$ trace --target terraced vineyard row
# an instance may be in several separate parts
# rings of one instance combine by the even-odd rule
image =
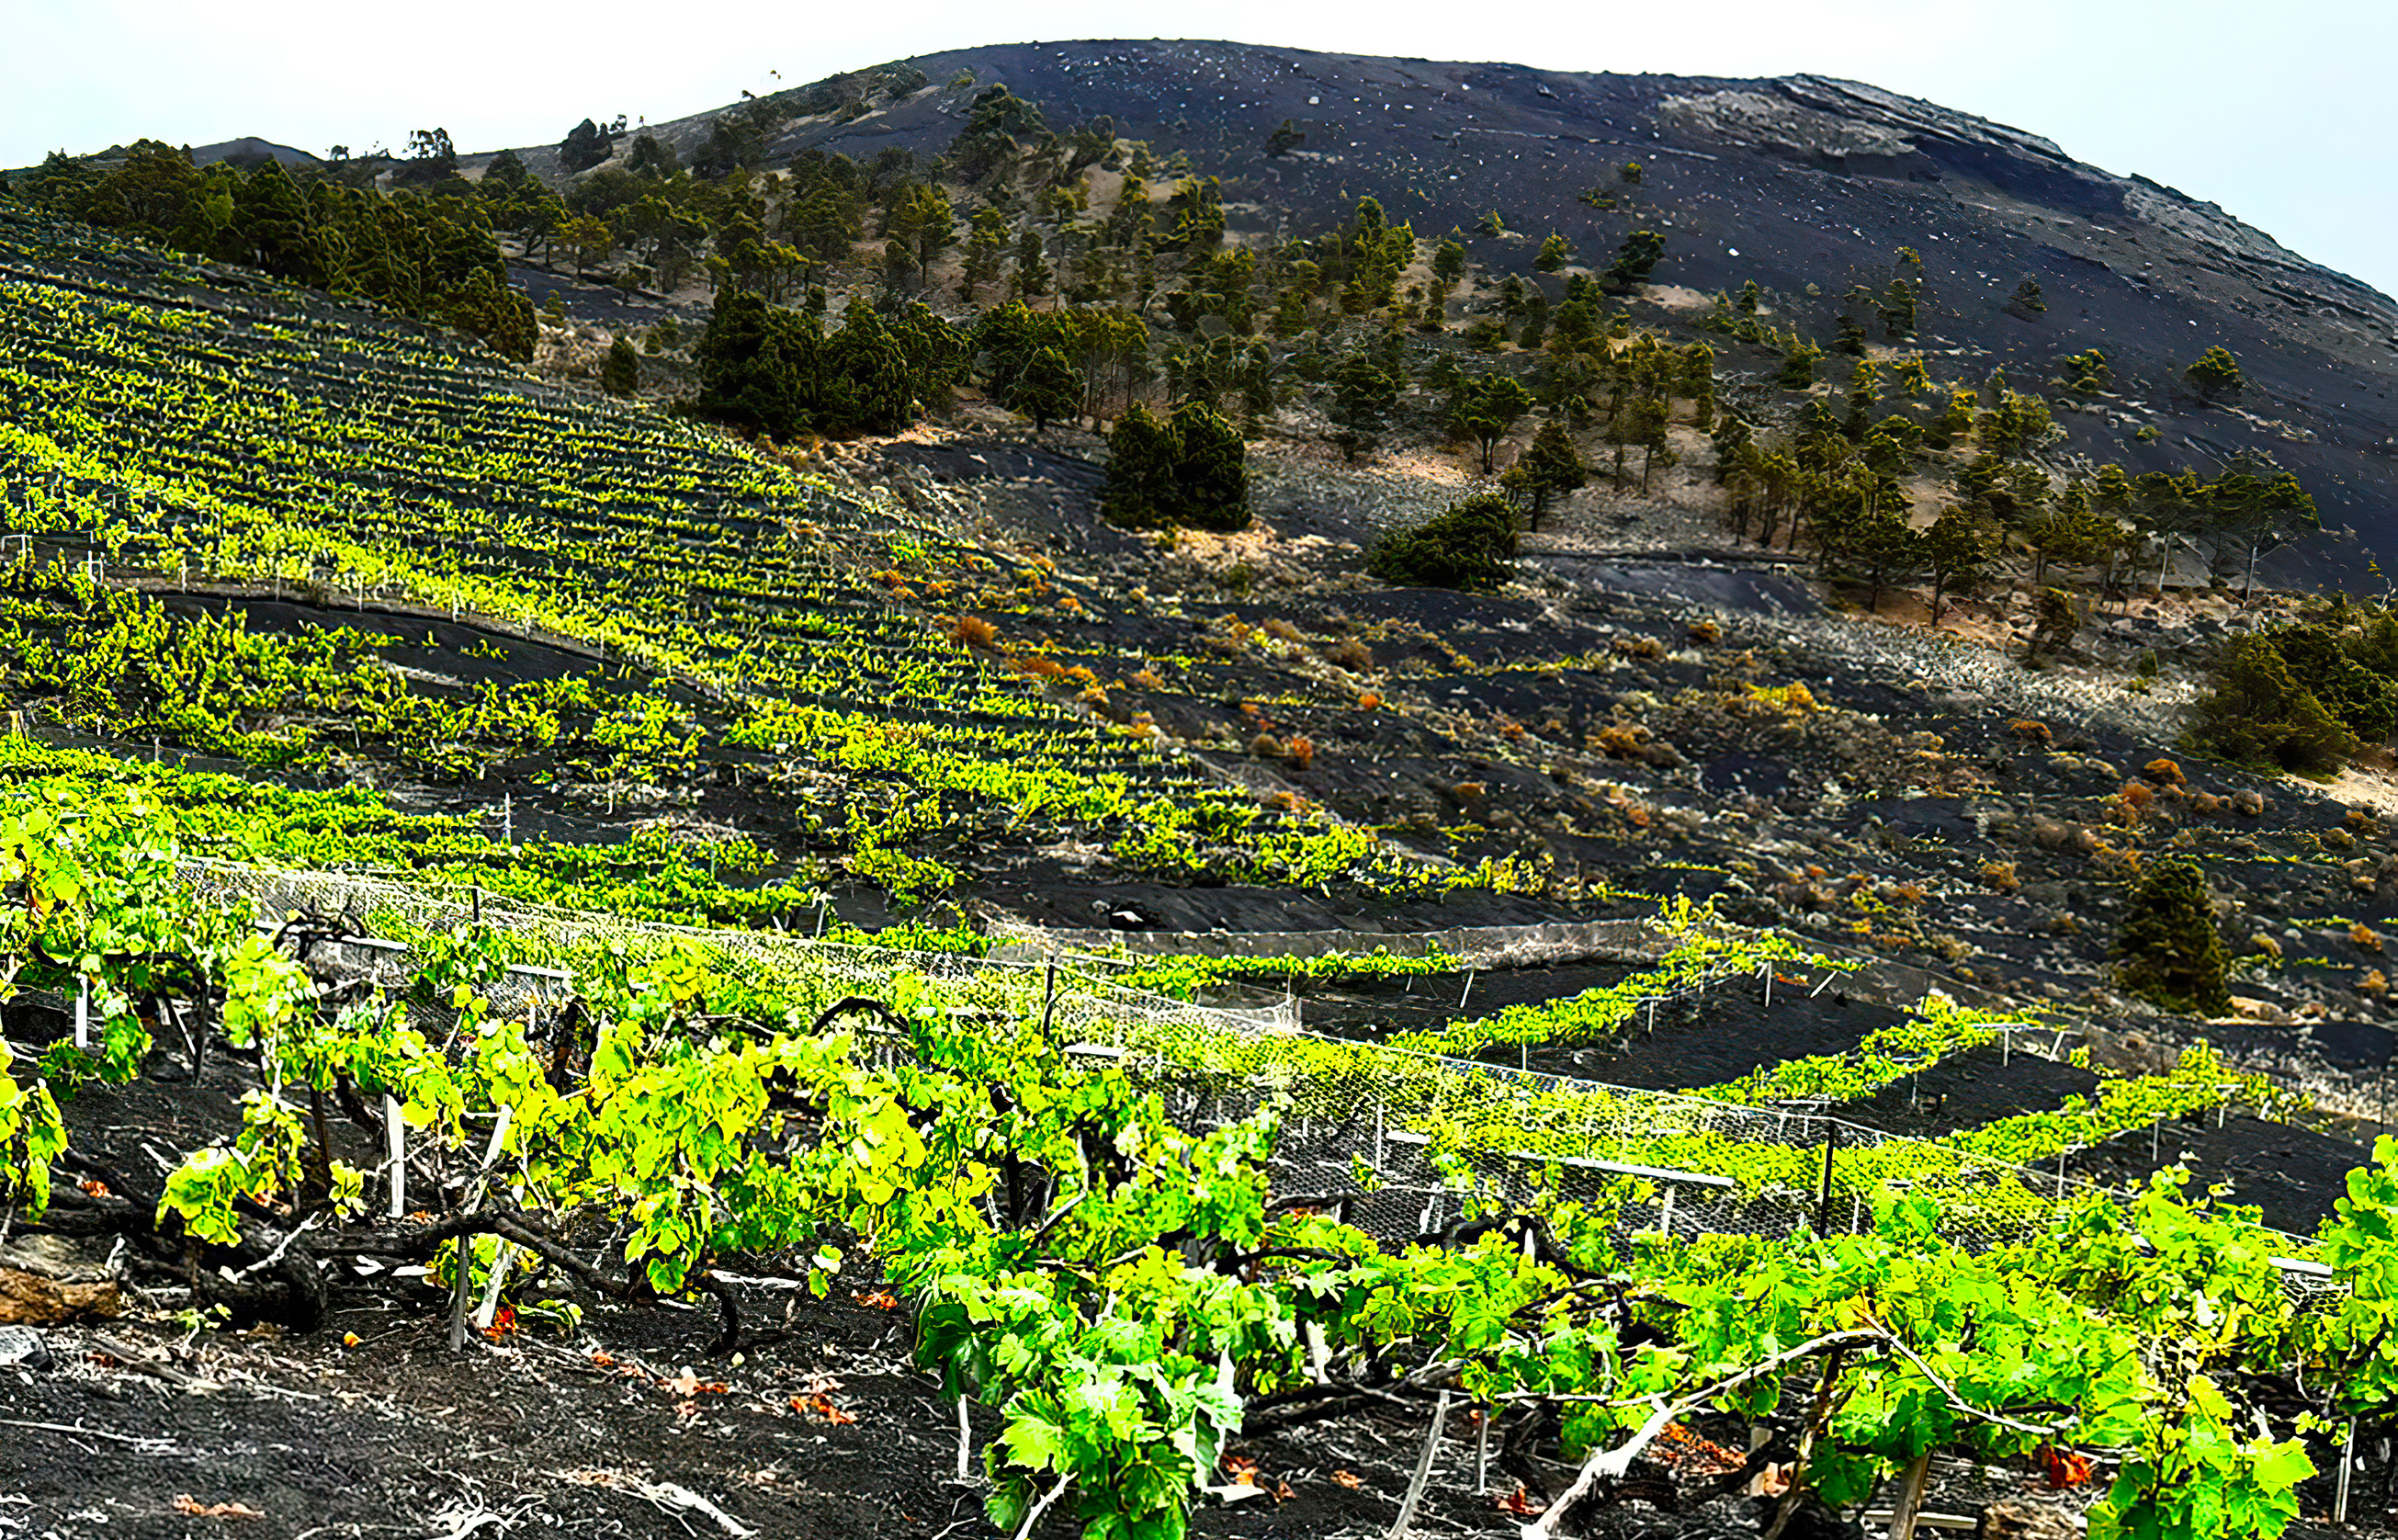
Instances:
[[[1360,1355],[1397,1355],[1404,1378],[1449,1376],[1483,1405],[1560,1408],[1586,1478],[1532,1531],[1551,1534],[1583,1490],[1656,1438],[1655,1406],[1771,1412],[1810,1361],[1845,1410],[1811,1420],[1804,1480],[1847,1503],[1938,1442],[1998,1461],[2049,1448],[2121,1461],[2099,1520],[2168,1540],[2275,1534],[2296,1512],[2317,1421],[2262,1423],[2263,1397],[2224,1388],[2328,1358],[2368,1363],[2390,1331],[2388,1215],[2398,1210],[2398,1146],[2359,1175],[2322,1240],[2324,1296],[2285,1290],[2289,1241],[2157,1182],[2128,1206],[1899,1141],[1843,1153],[1840,1187],[1817,1188],[1818,1149],[1764,1135],[1811,1119],[1665,1096],[1551,1084],[1352,1041],[1256,1033],[1171,1004],[1152,1017],[1073,1006],[1043,969],[934,971],[843,952],[839,969],[746,971],[703,938],[638,947],[424,923],[397,894],[355,906],[413,947],[355,967],[330,915],[264,921],[254,904],[195,890],[156,819],[31,811],[0,822],[0,852],[31,902],[9,910],[19,988],[81,994],[89,1008],[0,1085],[5,1179],[37,1220],[50,1204],[140,1239],[197,1248],[228,1306],[311,1324],[322,1312],[318,1243],[424,1262],[460,1322],[477,1294],[573,1327],[585,1298],[645,1289],[719,1298],[725,1354],[743,1340],[735,1286],[762,1268],[823,1293],[839,1278],[885,1277],[913,1305],[918,1362],[1004,1419],[985,1454],[991,1517],[1005,1526],[1074,1490],[1086,1524],[1177,1534],[1249,1415],[1363,1381]],[[192,1078],[226,1054],[257,1059],[231,1141],[192,1149],[155,1193],[74,1147],[82,1103],[183,1058]],[[1646,996],[1691,1003],[1772,952],[1683,912],[1667,958],[1551,1014],[1583,1041],[1598,1015]],[[510,1202],[424,1218],[408,1216],[403,1159],[381,1141],[505,1171]],[[1327,1125],[1358,1122],[1374,1106],[1375,1154],[1355,1202],[1385,1216],[1363,1229],[1322,1191]],[[2192,1364],[2143,1352],[2157,1301],[2193,1301],[2230,1323]],[[622,1263],[588,1264],[560,1239],[598,1211],[626,1215]],[[1907,1051],[1936,1056],[1990,1025],[1933,1001]],[[2391,1404],[2386,1373],[2350,1373],[2326,1411],[2371,1416]],[[552,961],[536,1001],[510,982],[534,955]],[[1375,1237],[1421,1201],[1431,1233]],[[879,967],[876,997],[842,993]]]
[[[595,680],[630,665],[627,750],[585,774],[672,783],[694,773],[694,754],[767,753],[806,782],[821,844],[857,875],[912,898],[950,885],[960,858],[1002,830],[1096,842],[1124,867],[1271,882],[1513,881],[1503,870],[1438,879],[1321,815],[1266,807],[1165,757],[1140,726],[1121,729],[984,669],[865,575],[879,569],[992,613],[1070,626],[1080,601],[1046,583],[702,431],[640,410],[565,398],[404,327],[379,325],[296,290],[245,291],[238,309],[193,302],[177,263],[88,260],[110,243],[89,232],[11,209],[0,216],[0,498],[16,531],[78,536],[113,569],[295,589],[338,607],[354,598],[365,643],[290,665],[318,696],[355,689],[361,654],[410,625],[366,613],[370,598],[497,619],[596,647]],[[518,719],[555,714],[555,700],[523,685],[487,697],[476,717],[437,689],[392,736],[419,772],[441,778],[527,750]],[[251,689],[247,731],[198,747],[267,759],[303,751],[281,694]],[[58,593],[34,593],[41,612],[17,617],[79,650],[124,627]],[[95,691],[78,708],[94,729],[179,730]],[[182,619],[154,616],[120,651],[169,648]]]

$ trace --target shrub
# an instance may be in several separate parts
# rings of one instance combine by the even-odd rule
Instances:
[[[1463,499],[1415,529],[1388,533],[1378,542],[1369,558],[1368,570],[1377,577],[1394,585],[1494,591],[1507,581],[1516,551],[1515,514],[1505,498],[1496,493],[1482,493]]]
[[[2227,958],[2216,924],[2212,895],[2201,867],[2186,858],[2159,861],[2135,886],[2113,947],[2121,980],[2128,991],[2170,1010],[2223,1015],[2232,1007],[2226,981]]]
[[[1371,650],[1360,640],[1353,637],[1343,639],[1327,648],[1326,655],[1328,660],[1347,671],[1354,673],[1370,672],[1376,665]]]
[[[2185,371],[2184,379],[2193,392],[2205,400],[2214,401],[2237,396],[2244,385],[2243,373],[2235,357],[2221,345],[2207,348],[2203,355]]]

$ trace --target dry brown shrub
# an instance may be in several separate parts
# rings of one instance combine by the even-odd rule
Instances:
[[[1350,672],[1364,672],[1371,670],[1376,665],[1370,649],[1356,638],[1345,638],[1327,647],[1325,654],[1328,661]]]

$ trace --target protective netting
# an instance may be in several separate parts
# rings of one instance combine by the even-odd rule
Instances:
[[[912,952],[832,942],[783,931],[712,929],[630,920],[602,913],[505,903],[468,891],[429,889],[349,873],[279,870],[220,862],[185,862],[182,873],[202,896],[222,902],[251,901],[262,925],[276,925],[297,916],[340,930],[349,939],[326,945],[344,974],[388,987],[408,981],[410,944],[475,925],[492,936],[513,966],[490,1000],[501,1011],[563,993],[566,978],[579,967],[621,966],[689,950],[721,976],[778,993],[804,1008],[821,1009],[849,996],[886,997],[896,975],[905,971],[936,987],[945,1005],[963,1018],[980,1012],[1044,1015],[1067,1041],[1103,1037],[1134,1021],[1153,1029],[1220,1030],[1238,1033],[1288,1029],[1297,1023],[1296,1005],[1273,995],[1252,1009],[1197,1004],[1122,986],[1075,968],[1046,962],[1009,962],[960,953]]]
[[[1096,957],[995,958],[853,946],[783,932],[703,929],[524,905],[343,873],[190,861],[183,875],[206,898],[252,904],[263,927],[300,918],[345,937],[311,956],[345,976],[393,988],[409,980],[413,944],[474,925],[499,939],[514,966],[486,997],[503,1014],[538,1013],[564,1000],[574,969],[695,952],[712,968],[819,1009],[849,996],[886,997],[899,974],[913,974],[961,1020],[1044,1019],[1071,1059],[1114,1065],[1164,1096],[1170,1114],[1191,1127],[1222,1124],[1274,1104],[1283,1114],[1276,1183],[1390,1243],[1404,1244],[1462,1219],[1470,1196],[1499,1205],[1526,1204],[1543,1192],[1616,1205],[1624,1232],[1774,1236],[1869,1226],[1878,1197],[1905,1193],[1931,1199],[1947,1239],[1977,1250],[2024,1238],[2050,1225],[2061,1209],[2105,1191],[2058,1170],[2036,1170],[1840,1119],[1825,1103],[1736,1104],[1404,1050],[1302,1030],[1299,1002],[1257,991],[1240,1006],[1183,1001],[1113,981],[1126,960]],[[1728,971],[1660,991],[1637,1002],[1623,1030],[1709,992],[1787,984],[1783,969]],[[2006,1052],[2061,1058],[2071,1034],[2030,1026],[2005,1029]],[[895,1038],[869,1049],[885,1060],[906,1050]],[[2310,1243],[2288,1236],[2288,1253],[2302,1256]]]

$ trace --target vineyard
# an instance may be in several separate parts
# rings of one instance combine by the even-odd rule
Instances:
[[[1282,1005],[1230,1010],[1192,1001],[1233,970],[1130,960],[1012,965],[513,908],[392,885],[194,859],[159,809],[92,813],[37,801],[2,824],[17,1000],[0,1132],[20,1229],[119,1238],[207,1317],[318,1331],[363,1293],[467,1332],[557,1338],[644,1301],[699,1300],[714,1320],[703,1354],[737,1364],[782,1336],[761,1324],[759,1297],[904,1299],[916,1364],[998,1423],[961,1416],[961,1467],[1001,1528],[1031,1533],[1060,1504],[1092,1534],[1179,1533],[1212,1498],[1238,1494],[1244,1439],[1404,1408],[1473,1417],[1536,1534],[1664,1478],[1658,1441],[1669,1426],[1752,1424],[1761,1441],[1685,1495],[1731,1491],[1776,1461],[1803,1470],[1782,1506],[1853,1506],[1948,1446],[1991,1463],[2035,1455],[2100,1473],[2095,1532],[2189,1536],[2275,1533],[2297,1511],[2330,1430],[2384,1414],[2397,1149],[2358,1172],[2312,1236],[2280,1234],[2162,1175],[2127,1195],[2069,1180],[2056,1161],[2121,1133],[2284,1109],[2206,1057],[1928,1141],[1889,1136],[1842,1115],[1902,1082],[1998,1046],[2007,1065],[2060,1071],[2058,1030],[1929,997],[1909,1012],[1859,1012],[1850,1047],[1684,1092],[1641,1090],[1511,1068],[1508,1058],[1702,1036],[1727,1003],[1825,1015],[1849,968],[1678,906],[1655,917],[1652,959],[1569,996],[1373,1034],[1309,1033],[1296,982],[1447,990],[1458,975],[1389,953],[1292,968]],[[179,1160],[146,1172],[111,1113],[141,1097],[179,1100]]]
[[[2001,710],[1931,731],[1911,660],[1829,681],[1795,629],[1733,638],[1676,608],[1335,589],[1269,621],[1065,569],[960,511],[959,479],[839,475],[822,459],[535,383],[424,327],[0,207],[0,658],[14,712],[0,755],[0,1277],[77,1290],[95,1315],[0,1369],[0,1492],[85,1524],[93,1450],[139,1473],[113,1533],[183,1534],[194,1520],[641,1533],[1164,1537],[1205,1533],[1837,1534],[2035,1493],[2104,1539],[2215,1540],[2378,1507],[2398,1392],[2398,1143],[2365,1155],[2282,1078],[2208,1041],[2133,1037],[2088,1003],[2107,943],[2079,922],[2150,846],[2381,904],[2380,824],[2160,759],[2130,778],[2123,713],[2088,712],[2077,740]],[[2310,959],[2362,977],[2380,935],[2319,905],[2243,960],[2242,986],[2325,1009],[2291,980]],[[1361,915],[1449,937],[1537,924],[1609,939],[1528,961],[1328,928]],[[1768,834],[1780,758],[1813,762],[1827,836]],[[1281,917],[1293,948],[1197,954],[1243,906]],[[990,894],[1051,905],[1042,925],[977,912]],[[1998,807],[2002,780],[2085,823]],[[2023,871],[1969,842],[2020,826]]]
[[[258,764],[328,772],[379,760],[437,786],[501,778],[587,809],[626,794],[750,783],[810,804],[786,862],[852,877],[911,900],[953,886],[963,852],[1040,837],[1089,841],[1125,870],[1307,885],[1339,878],[1405,892],[1516,881],[1504,867],[1438,875],[1324,814],[1266,807],[1162,755],[1148,728],[1115,724],[993,677],[973,655],[890,602],[877,570],[1006,623],[1071,628],[1098,596],[1078,594],[785,466],[634,408],[596,408],[415,332],[278,286],[218,277],[27,212],[0,210],[0,494],[19,540],[0,622],[0,650],[86,728]],[[441,625],[465,614],[507,633],[490,637]]]

